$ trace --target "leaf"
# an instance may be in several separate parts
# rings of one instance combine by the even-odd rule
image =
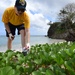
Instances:
[[[3,67],[0,71],[0,75],[15,75],[15,70],[11,69],[13,68],[9,66],[5,67]]]
[[[50,70],[46,70],[46,74],[44,75],[54,75],[54,73]]]
[[[64,61],[61,56],[57,54],[56,57],[56,58],[53,59],[60,65],[63,64]]]
[[[65,65],[68,71],[71,75],[75,75],[74,69],[73,69],[68,61],[65,61]]]
[[[15,54],[12,52],[8,52],[8,56],[9,58],[13,56]]]
[[[42,75],[40,71],[35,71],[31,73],[33,74],[31,75]]]
[[[72,50],[66,49],[65,51],[70,57],[72,54]]]
[[[34,63],[38,64],[38,65],[42,63],[42,60],[40,59],[36,59],[35,58]]]

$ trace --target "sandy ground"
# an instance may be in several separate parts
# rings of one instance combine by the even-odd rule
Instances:
[[[39,44],[41,44],[50,43],[48,44],[57,43],[64,42],[66,40],[59,39],[61,40],[57,39],[50,39],[49,42],[45,41],[42,41],[38,43],[38,41],[36,41],[32,43],[30,43],[31,47],[33,45]],[[13,43],[12,48],[12,50],[22,51],[21,44],[18,44],[14,45]],[[7,46],[6,45],[4,46],[0,46],[0,52],[5,52],[7,50]]]

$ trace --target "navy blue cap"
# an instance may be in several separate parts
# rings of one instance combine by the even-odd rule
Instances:
[[[24,9],[25,11],[26,7],[26,1],[24,0],[16,0],[15,5],[18,9]]]

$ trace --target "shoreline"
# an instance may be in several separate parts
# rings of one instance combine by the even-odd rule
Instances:
[[[32,42],[31,40],[30,42],[31,47],[33,44],[35,46],[37,44],[44,44],[49,43],[47,44],[58,43],[65,42],[65,40],[61,39],[50,39],[48,40],[43,40],[39,42],[37,41],[33,42],[35,41]],[[12,50],[21,51],[22,51],[22,49],[21,44],[16,44],[15,46],[15,42],[13,45],[12,43]],[[5,52],[7,50],[7,46],[6,45],[2,45],[1,47],[0,45],[0,52]]]

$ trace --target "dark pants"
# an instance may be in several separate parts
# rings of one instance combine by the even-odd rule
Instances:
[[[20,34],[20,30],[24,30],[25,29],[24,24],[23,24],[16,26],[12,25],[14,24],[8,23],[8,25],[13,36],[14,34],[15,36],[16,30],[17,28],[18,32],[17,34],[19,35]],[[6,36],[9,37],[9,35],[6,29]]]

